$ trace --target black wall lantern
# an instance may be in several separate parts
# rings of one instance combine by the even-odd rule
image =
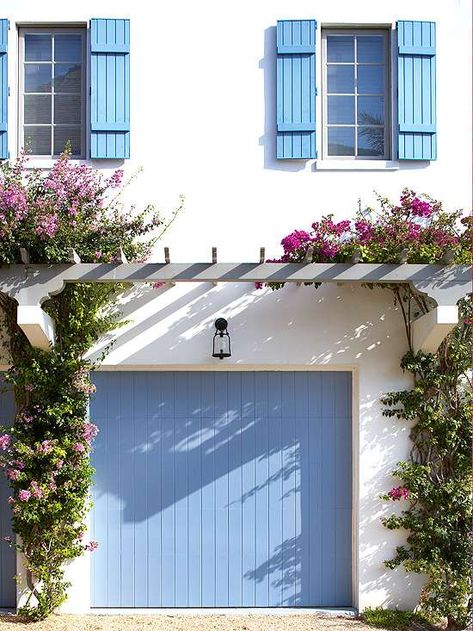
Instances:
[[[227,331],[228,322],[223,318],[218,318],[215,322],[215,329],[216,329],[213,340],[213,349],[212,356],[216,358],[223,359],[231,356],[230,337]]]

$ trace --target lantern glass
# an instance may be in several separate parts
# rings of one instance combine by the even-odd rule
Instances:
[[[227,331],[227,322],[223,318],[219,318],[215,323],[216,329],[213,340],[212,356],[221,359],[226,358],[231,356],[230,336]]]

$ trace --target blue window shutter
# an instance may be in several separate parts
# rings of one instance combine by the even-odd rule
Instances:
[[[277,159],[307,159],[316,157],[315,96],[316,96],[315,73],[315,54],[316,20],[283,20],[277,22]]]
[[[130,22],[126,19],[91,19],[90,24],[90,66],[91,88],[90,92],[91,106],[90,152],[91,158],[118,159],[129,158],[130,154]]]
[[[435,22],[407,21],[397,21],[398,65],[398,157],[402,160],[435,160],[437,144],[436,123],[436,55]]]
[[[8,44],[8,37],[9,23],[8,19],[0,19],[0,159],[7,159],[8,157],[8,114],[8,56],[7,52]]]

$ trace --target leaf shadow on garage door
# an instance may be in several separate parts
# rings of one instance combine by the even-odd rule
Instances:
[[[102,543],[94,559],[97,583],[108,584],[108,606],[270,606],[349,605],[351,601],[351,510],[349,397],[345,396],[347,411],[343,417],[334,402],[334,390],[349,392],[348,373],[234,371],[230,372],[140,372],[98,373],[95,378],[98,393],[92,405],[92,417],[102,427],[94,456],[96,472],[94,536]],[[322,402],[310,407],[310,396],[319,396]]]

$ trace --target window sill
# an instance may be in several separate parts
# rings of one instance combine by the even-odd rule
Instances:
[[[399,161],[381,160],[341,160],[331,159],[329,160],[316,160],[314,164],[315,170],[340,171],[392,171],[399,170]]]
[[[29,170],[40,169],[48,170],[52,169],[57,162],[58,158],[54,159],[50,158],[32,157],[27,159],[25,163],[25,169]],[[90,164],[89,160],[77,158],[71,158],[70,161],[73,165]]]

